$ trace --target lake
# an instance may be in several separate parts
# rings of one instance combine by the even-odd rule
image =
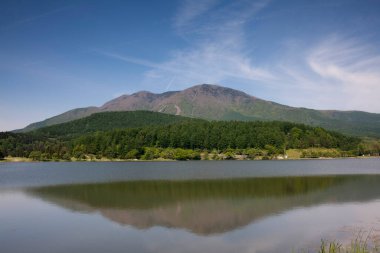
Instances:
[[[259,161],[199,161],[177,162],[148,162],[0,163],[0,252],[103,252],[247,252],[298,252],[304,249],[317,250],[321,239],[334,240],[346,243],[359,234],[370,234],[371,241],[380,242],[380,159],[339,159],[335,160]]]

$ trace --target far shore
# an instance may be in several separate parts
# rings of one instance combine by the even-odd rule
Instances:
[[[165,159],[161,158],[148,160],[140,159],[111,159],[107,158],[97,159],[82,159],[80,160],[73,158],[70,160],[46,160],[42,161],[34,160],[30,158],[20,157],[6,157],[0,160],[0,163],[11,163],[18,162],[29,163],[34,162],[32,163],[39,162],[167,162],[190,161],[262,161],[266,160],[271,161],[281,161],[304,160],[329,160],[352,159],[376,159],[380,158],[380,156],[356,156],[354,157],[328,157],[306,158],[283,158],[277,159],[279,158],[265,159],[221,159],[217,160],[213,159],[188,160],[183,160]]]

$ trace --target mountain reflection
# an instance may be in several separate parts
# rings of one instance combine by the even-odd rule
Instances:
[[[175,181],[135,181],[51,186],[31,189],[28,192],[45,200],[69,209],[84,212],[99,212],[105,217],[120,224],[132,226],[143,229],[158,226],[186,229],[194,233],[205,235],[227,232],[249,224],[259,219],[274,215],[291,209],[327,203],[359,201],[365,201],[380,198],[379,176],[325,176],[321,177],[288,177],[209,180]]]

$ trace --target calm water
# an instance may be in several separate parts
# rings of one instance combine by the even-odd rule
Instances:
[[[189,162],[84,163],[0,163],[0,252],[185,252],[290,252],[294,249],[317,249],[321,239],[337,239],[345,243],[361,231],[371,230],[371,237],[376,240],[380,234],[380,159],[348,159],[344,160],[277,161]]]

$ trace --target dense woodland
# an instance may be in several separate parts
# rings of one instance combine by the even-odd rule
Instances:
[[[214,158],[231,159],[236,155],[243,155],[248,158],[262,157],[271,158],[284,153],[289,149],[323,148],[336,150],[337,154],[325,155],[329,156],[354,156],[366,154],[377,155],[380,151],[380,146],[378,142],[374,142],[370,145],[358,138],[346,136],[335,132],[325,130],[319,127],[312,127],[300,124],[279,122],[204,121],[151,112],[120,112],[108,114],[103,113],[80,120],[44,128],[28,133],[14,133],[8,132],[0,133],[0,156],[27,157],[36,160],[70,160],[74,158],[78,160],[90,158],[97,159],[105,158],[114,159],[153,159],[160,158],[181,160],[192,159],[201,159],[202,154],[215,154]],[[325,154],[315,154],[305,151],[302,157],[315,157],[322,156]],[[105,129],[114,129],[109,131],[101,131]],[[217,155],[223,152],[223,156]]]
[[[191,120],[192,121],[204,121],[199,119],[192,119],[185,117],[168,114],[152,112],[150,111],[122,111],[120,112],[106,112],[96,113],[84,118],[60,124],[45,127],[35,130],[35,134],[42,136],[49,137],[72,138],[88,133],[100,131],[107,131],[119,129],[136,128],[146,126],[152,126],[165,125],[177,123]]]

